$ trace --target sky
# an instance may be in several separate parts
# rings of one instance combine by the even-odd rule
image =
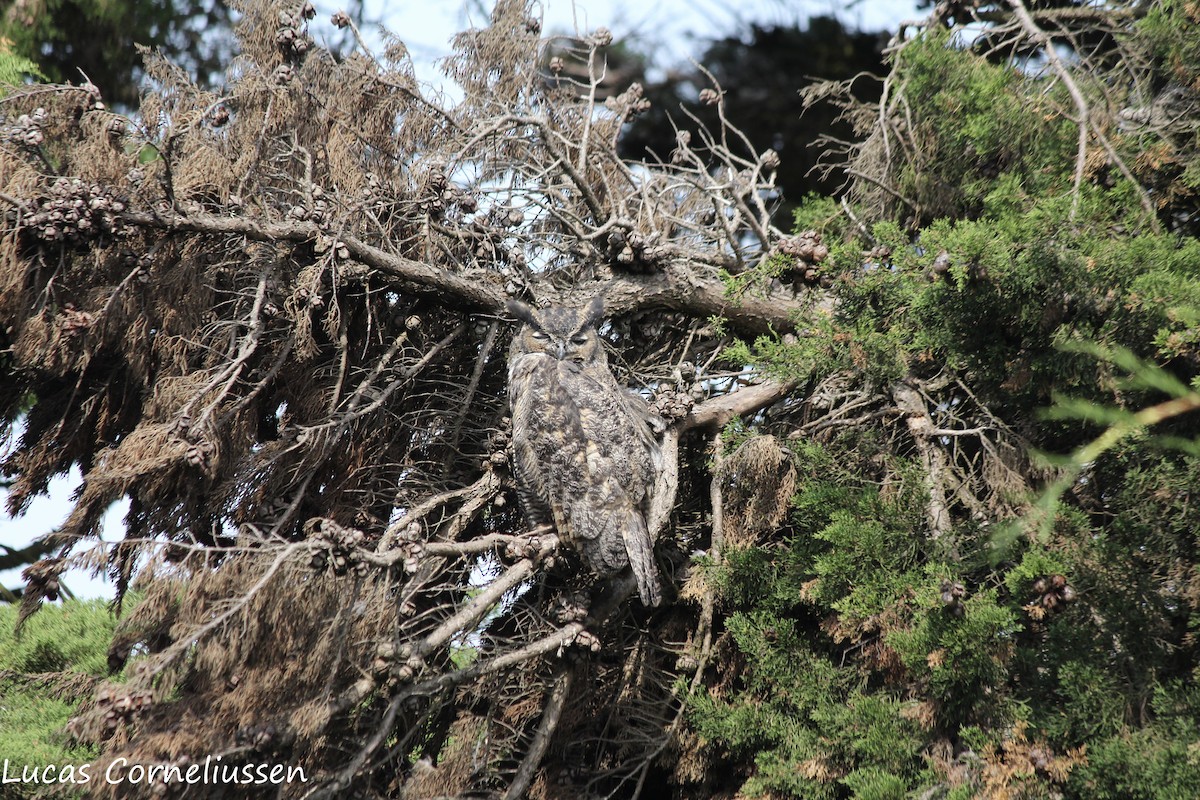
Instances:
[[[916,20],[925,15],[916,10],[916,0],[698,0],[543,0],[539,5],[545,33],[588,33],[601,26],[610,28],[617,40],[631,38],[646,46],[638,49],[656,54],[660,67],[684,60],[702,50],[704,41],[732,33],[751,22],[787,24],[822,15],[834,16],[862,30],[893,30],[901,20]],[[457,31],[484,25],[491,6],[490,0],[427,0],[423,2],[366,0],[365,17],[377,23],[381,21],[405,42],[417,66],[419,78],[429,81],[437,80],[435,61],[448,54],[448,42]],[[329,1],[315,2],[319,15],[324,15]],[[373,26],[369,22],[363,35],[370,39]]]
[[[832,15],[861,30],[894,30],[901,21],[920,19],[915,0],[852,0],[838,3],[831,0],[610,0],[544,0],[540,5],[544,33],[589,33],[602,26],[610,28],[617,40],[634,38],[640,51],[654,53],[657,68],[665,68],[700,53],[706,40],[728,35],[751,23],[788,24],[821,15]],[[490,3],[477,0],[401,0],[397,2],[366,0],[363,34],[368,43],[380,42],[380,22],[407,44],[419,80],[437,85],[441,77],[435,62],[449,54],[451,38],[459,31],[486,24]],[[60,526],[69,512],[71,497],[81,480],[77,470],[53,480],[47,496],[36,498],[23,516],[12,520],[0,505],[0,544],[19,548]],[[63,583],[78,597],[112,597],[112,587],[103,580],[76,570],[63,576]],[[103,519],[102,538],[107,541],[120,539],[127,500],[113,505]],[[342,7],[338,2],[313,2],[323,20]],[[0,572],[0,584],[11,587],[21,584],[19,571]],[[8,445],[0,440],[0,457]],[[7,493],[0,488],[0,504]]]

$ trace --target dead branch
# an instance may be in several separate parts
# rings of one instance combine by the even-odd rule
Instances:
[[[733,299],[727,296],[725,287],[714,278],[698,280],[692,269],[683,266],[656,275],[615,277],[605,285],[606,305],[614,314],[660,306],[701,316],[723,316],[736,328],[751,332],[784,331],[792,329],[796,313],[803,308],[802,304],[784,294]],[[478,311],[499,312],[508,298],[497,288],[379,249],[351,235],[338,235],[353,258],[411,286],[414,290],[457,299],[466,307]],[[269,222],[247,218],[225,217],[197,212],[184,216],[131,212],[124,213],[123,219],[132,225],[166,231],[237,235],[261,242],[311,242],[323,235],[320,227],[308,222]]]
[[[940,539],[951,530],[951,520],[947,498],[947,488],[949,480],[946,458],[936,442],[936,428],[929,414],[925,401],[914,386],[902,382],[892,385],[892,395],[896,406],[905,416],[905,422],[921,457],[929,499],[926,508],[926,519],[933,539]]]
[[[560,664],[556,669],[556,674],[550,691],[547,696],[539,725],[513,780],[504,796],[505,800],[517,800],[524,796],[549,745],[557,727],[572,684],[572,674],[568,665]]]

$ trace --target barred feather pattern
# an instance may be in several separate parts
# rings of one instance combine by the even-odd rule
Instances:
[[[610,576],[629,566],[635,577],[642,603],[650,607],[661,603],[661,585],[646,521],[652,498],[659,447],[651,429],[652,414],[641,401],[618,384],[607,365],[592,319],[560,309],[549,309],[540,313],[529,310],[531,320],[515,337],[509,365],[509,390],[518,494],[532,525],[552,524],[565,543],[576,550],[587,568],[597,576]]]

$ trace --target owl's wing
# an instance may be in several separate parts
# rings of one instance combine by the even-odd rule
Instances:
[[[653,549],[654,544],[646,525],[646,514],[657,471],[658,446],[649,424],[649,409],[639,410],[638,399],[621,388],[608,375],[581,375],[570,384],[578,409],[584,437],[588,443],[586,455],[587,491],[569,501],[568,512],[573,530],[588,540],[583,548],[595,571],[608,574],[629,564],[634,574],[643,604],[656,607],[661,601],[661,587]]]
[[[653,546],[643,514],[610,470],[605,475],[592,472],[592,484],[587,492],[567,498],[565,509],[571,531],[578,536],[577,543],[591,569],[597,574],[606,575],[614,573],[628,564],[633,572],[643,604],[650,608],[661,603],[661,587]]]
[[[629,420],[632,438],[631,445],[647,454],[649,461],[643,461],[643,465],[648,465],[648,471],[634,476],[636,481],[645,484],[645,494],[638,499],[644,516],[652,506],[657,485],[656,478],[664,467],[660,438],[666,429],[666,422],[652,410],[649,404],[639,395],[623,390],[621,394],[624,410]]]

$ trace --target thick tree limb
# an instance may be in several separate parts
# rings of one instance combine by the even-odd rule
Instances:
[[[711,399],[695,407],[682,421],[680,425],[682,430],[711,426],[722,427],[734,418],[760,410],[784,398],[798,385],[798,381],[778,382],[769,380],[753,386],[746,387],[722,396]]]
[[[663,307],[700,316],[717,316],[725,318],[737,329],[757,333],[765,333],[771,330],[783,332],[795,329],[795,317],[804,308],[803,304],[783,293],[759,297],[745,296],[738,298],[729,297],[719,279],[704,280],[687,270],[680,269],[644,276],[620,276],[605,284],[606,308],[613,313],[652,307]]]
[[[794,328],[794,316],[803,308],[801,303],[783,293],[761,297],[730,298],[719,278],[701,276],[690,266],[677,265],[662,272],[643,276],[624,275],[615,277],[603,285],[607,308],[615,314],[646,308],[663,307],[703,317],[714,315],[724,317],[737,329],[756,333]],[[502,286],[439,268],[388,252],[349,235],[338,235],[353,259],[385,274],[409,283],[416,291],[446,297],[469,309],[499,313],[508,297]],[[272,222],[244,217],[229,217],[206,213],[178,214],[154,214],[130,211],[120,215],[125,222],[140,227],[181,232],[236,235],[263,242],[307,242],[328,234],[314,223],[301,221]]]

